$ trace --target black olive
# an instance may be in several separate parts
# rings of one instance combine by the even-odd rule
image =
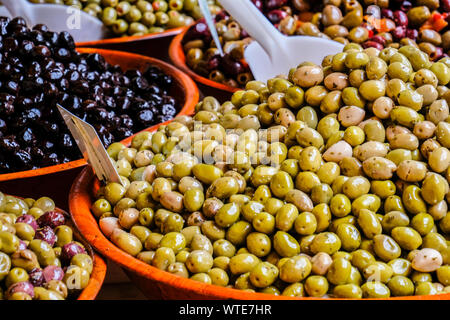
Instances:
[[[19,135],[18,137],[23,143],[28,144],[32,143],[36,139],[33,131],[31,128],[25,128]]]
[[[64,149],[70,149],[74,146],[72,138],[69,134],[66,133],[61,136],[59,146]]]
[[[3,48],[5,52],[11,52],[11,53],[19,49],[19,45],[18,41],[14,38],[10,37],[3,39]]]
[[[13,81],[7,81],[3,86],[6,91],[7,92],[13,94],[17,94],[17,93],[19,90],[19,84],[17,82]]]
[[[14,159],[17,164],[18,167],[24,169],[30,169],[32,166],[32,158],[30,154],[27,151],[23,150],[18,150],[14,155]]]
[[[49,70],[44,73],[44,78],[47,80],[55,81],[60,80],[63,76],[64,75],[62,71],[58,68],[54,68]]]
[[[109,132],[108,131],[106,132],[100,136],[102,142],[105,146],[109,146],[110,144],[114,143],[115,140],[113,135]]]
[[[37,45],[45,43],[45,39],[42,31],[34,30],[30,32],[29,35],[30,40],[33,41],[34,44]]]
[[[45,166],[51,166],[59,164],[60,162],[56,153],[49,153],[51,154],[44,155],[44,157],[42,160],[42,165]]]
[[[38,45],[33,48],[32,56],[33,56],[36,58],[42,59],[46,57],[50,57],[51,55],[51,50],[46,46],[42,45]]]
[[[121,120],[121,126],[126,128],[131,129],[133,127],[134,123],[132,119],[129,115],[124,114],[120,116]]]
[[[73,37],[66,31],[64,31],[60,33],[58,37],[58,45],[62,47],[64,47],[68,49],[74,49],[75,47],[75,43]]]
[[[3,139],[0,139],[0,148],[6,152],[7,152],[11,153],[16,151],[19,150],[20,146],[18,142],[16,140],[14,136],[11,135],[3,137]]]
[[[164,104],[162,107],[162,112],[164,116],[173,117],[176,115],[176,109],[173,105],[169,104]]]
[[[45,40],[51,44],[52,45],[56,45],[58,41],[58,33],[50,31],[48,31],[43,33],[44,35]]]
[[[41,146],[43,151],[46,152],[53,150],[54,146],[55,146],[53,142],[46,140],[48,141],[44,141]]]
[[[137,112],[143,110],[150,109],[151,106],[150,105],[146,100],[139,98],[135,98],[135,99],[132,104],[132,109]]]
[[[15,101],[15,105],[18,111],[19,110],[23,110],[31,108],[33,106],[34,102],[32,98],[20,96]]]
[[[152,111],[150,110],[143,110],[138,113],[138,118],[137,120],[144,126],[150,126],[154,121],[154,115]]]
[[[7,125],[5,121],[2,119],[0,119],[0,132],[5,133],[7,129]]]
[[[121,140],[125,139],[133,135],[133,131],[131,129],[123,127],[119,127],[121,128],[117,128],[114,133],[115,133],[116,136]]]
[[[94,53],[93,54],[89,54],[87,57],[87,62],[90,67],[96,70],[101,71],[105,71],[106,69],[106,62],[104,58],[100,54]]]
[[[49,31],[48,27],[44,24],[38,24],[34,26],[33,26],[32,30],[36,30],[38,31],[45,32]]]
[[[8,17],[0,17],[0,34],[2,35],[6,35],[8,32],[7,28],[9,24],[10,20]]]

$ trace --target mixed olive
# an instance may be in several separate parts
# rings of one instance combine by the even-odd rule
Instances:
[[[76,298],[77,294],[88,285],[93,267],[93,261],[83,245],[73,238],[73,229],[67,224],[69,217],[57,210],[52,199],[45,197],[35,200],[30,198],[22,199],[0,193],[0,300],[60,300]]]
[[[405,45],[413,45],[425,52],[435,61],[447,56],[450,48],[450,30],[448,26],[450,9],[450,0],[389,1],[353,0],[328,0],[318,1],[296,0],[254,0],[252,1],[281,32],[287,35],[301,35],[322,37],[346,44],[350,42],[362,44],[363,48],[374,47],[380,50],[386,47],[398,48]],[[224,48],[225,56],[220,57],[204,20],[200,20],[188,30],[183,40],[183,48],[186,55],[186,63],[195,72],[214,81],[233,87],[243,88],[247,82],[252,80],[252,76],[243,56],[244,49],[252,40],[244,30],[223,11],[216,15],[216,27]]]
[[[5,173],[38,168],[80,159],[81,155],[56,107],[59,104],[94,126],[105,146],[130,136],[134,133],[150,126],[173,118],[179,109],[178,102],[169,93],[173,79],[156,67],[150,65],[142,71],[132,69],[125,72],[118,66],[109,65],[102,55],[96,53],[82,54],[77,52],[72,36],[66,32],[56,33],[41,24],[29,29],[24,19],[19,17],[11,20],[5,17],[0,17],[0,72],[2,76],[0,82],[0,173]]]
[[[155,132],[140,132],[128,147],[115,142],[107,150],[122,178],[122,183],[109,183],[98,190],[92,209],[102,231],[115,245],[136,258],[172,274],[206,283],[249,291],[291,296],[362,298],[436,294],[450,292],[450,215],[448,211],[450,171],[450,134],[449,107],[450,57],[431,63],[428,54],[409,44],[400,48],[387,47],[381,50],[353,43],[345,46],[344,52],[325,57],[321,66],[306,61],[292,69],[286,77],[279,76],[266,82],[249,81],[244,89],[233,94],[230,101],[220,104],[214,97],[207,97],[197,105],[195,115],[178,117]]]
[[[28,0],[33,3],[48,3],[74,6],[93,16],[98,17],[112,32],[112,36],[140,36],[151,33],[162,32],[167,29],[187,26],[191,24],[202,16],[197,0],[127,0],[123,1],[119,0]],[[214,13],[218,12],[220,9],[215,0],[208,0],[210,10]]]

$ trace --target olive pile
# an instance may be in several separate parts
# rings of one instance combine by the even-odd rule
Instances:
[[[450,48],[450,34],[448,26],[450,7],[450,1],[446,0],[388,1],[378,1],[376,6],[371,6],[373,1],[365,0],[361,1],[345,0],[323,1],[322,9],[313,15],[310,22],[296,23],[299,19],[294,16],[287,15],[279,23],[278,27],[281,32],[290,35],[296,34],[325,37],[344,43],[352,42],[359,43],[364,47],[374,47],[380,50],[385,47],[392,46],[397,48],[404,45],[414,45],[429,54],[433,60],[439,60]]]
[[[277,77],[265,83],[249,81],[245,90],[234,93],[230,101],[220,104],[214,97],[208,97],[198,104],[194,117],[182,116],[153,133],[143,132],[137,135],[129,148],[113,143],[108,151],[123,179],[123,184],[109,183],[99,189],[91,211],[98,218],[101,231],[124,251],[153,266],[182,277],[243,290],[290,296],[361,298],[438,294],[450,291],[450,216],[448,212],[450,169],[450,138],[449,105],[450,57],[431,63],[427,54],[412,46],[364,49],[358,44],[347,44],[342,52],[325,58],[321,66],[306,62],[291,70],[288,77]]]
[[[155,124],[173,118],[177,112],[177,104],[174,98],[168,95],[173,79],[152,65],[143,72],[136,70],[121,71],[120,67],[108,64],[100,54],[81,54],[76,51],[73,39],[69,33],[65,32],[58,33],[50,31],[45,25],[36,25],[30,30],[22,18],[9,19],[0,16],[0,72],[2,76],[0,82],[0,173],[20,171],[53,165],[79,159],[81,155],[56,107],[58,103],[94,126],[105,146],[130,136],[134,133]]]
[[[63,300],[67,298],[76,298],[76,294],[88,285],[93,266],[93,260],[87,253],[83,245],[73,239],[73,232],[70,226],[66,224],[67,217],[62,213],[55,210],[55,203],[49,198],[45,197],[35,200],[30,198],[22,199],[0,193],[0,300]]]
[[[309,1],[303,0],[254,0],[253,2],[280,31],[287,35],[303,35],[327,38],[346,44],[350,42],[358,43],[365,47],[374,47],[380,50],[386,47],[395,47],[410,45],[417,46],[435,61],[447,56],[450,48],[450,32],[448,27],[450,8],[450,0],[384,1],[377,1],[378,8],[374,8],[372,0],[337,0]],[[251,41],[246,32],[223,11],[216,16],[216,28],[222,40],[225,53],[223,58],[219,55],[205,22],[200,20],[190,28],[183,40],[183,44],[187,65],[197,73],[214,81],[233,87],[243,88],[247,82],[253,79],[243,56],[244,49]]]
[[[182,42],[184,51],[186,55],[186,63],[195,72],[212,80],[235,88],[245,86],[245,84],[253,79],[250,69],[244,60],[244,51],[246,47],[252,40],[244,30],[226,13],[223,11],[215,16],[216,28],[223,44],[224,57],[220,56],[219,51],[213,43],[212,36],[208,28],[205,20],[201,19],[186,32]]]
[[[117,36],[139,36],[151,33],[162,32],[167,29],[188,26],[201,17],[201,12],[196,0],[151,0],[147,1],[141,0],[128,0],[124,1],[116,0],[28,0],[33,3],[49,3],[75,6],[93,16],[97,17]],[[210,10],[214,13],[220,10],[214,0],[209,0]]]

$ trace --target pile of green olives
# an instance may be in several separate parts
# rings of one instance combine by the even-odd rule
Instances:
[[[202,17],[201,12],[196,0],[127,0],[123,1],[119,0],[28,0],[33,3],[51,3],[75,6],[91,15],[99,18],[103,22],[105,26],[109,27],[116,36],[139,36],[151,33],[163,32],[164,30],[174,28],[186,26],[191,24],[196,20]],[[220,9],[215,0],[210,0],[209,3],[211,12],[218,12]]]
[[[348,44],[341,53],[325,57],[321,65],[305,62],[291,69],[288,76],[278,76],[266,82],[249,81],[244,90],[235,92],[229,101],[221,104],[213,97],[207,97],[197,105],[195,116],[180,116],[153,132],[142,132],[134,137],[129,148],[117,142],[108,147],[108,152],[122,178],[122,183],[109,183],[99,188],[92,209],[102,231],[117,246],[132,256],[169,273],[201,282],[248,291],[298,297],[379,298],[450,293],[450,215],[448,211],[450,171],[450,130],[449,103],[450,58],[431,63],[427,54],[412,46],[385,49],[363,48],[358,44]]]
[[[0,193],[0,300],[62,300],[76,298],[78,293],[88,285],[93,267],[93,260],[82,244],[74,240],[72,227],[66,223],[68,218],[60,211],[56,209],[53,200],[47,197],[43,197],[36,200],[30,198],[22,199]]]

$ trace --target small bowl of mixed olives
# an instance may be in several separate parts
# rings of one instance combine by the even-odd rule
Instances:
[[[450,60],[447,56],[433,62],[428,54],[411,45],[379,49],[350,42],[339,54],[324,57],[321,65],[303,61],[287,74],[264,82],[249,81],[243,90],[234,93],[229,101],[222,103],[210,96],[199,103],[193,116],[180,116],[169,123],[135,135],[128,146],[113,144],[107,149],[122,178],[122,183],[101,184],[86,167],[72,186],[69,202],[72,217],[79,230],[96,249],[126,269],[139,287],[150,296],[160,293],[164,298],[305,299],[329,298],[342,299],[448,299],[450,295],[450,216],[448,212],[450,171],[450,116],[449,106]]]
[[[85,47],[96,47],[101,45],[116,44],[144,40],[150,40],[163,37],[169,37],[177,34],[181,32],[183,28],[191,24],[202,16],[201,12],[196,0],[88,0],[28,0],[33,3],[48,3],[62,5],[73,6],[101,20],[110,33],[108,38],[95,41],[81,42],[76,44]],[[210,10],[214,13],[221,9],[215,0],[209,0]]]
[[[447,56],[450,48],[450,0],[412,1],[405,0],[399,1],[390,0],[374,2],[369,0],[325,0],[321,1],[299,0],[251,0],[257,6],[281,33],[290,36],[302,35],[326,38],[346,44],[352,42],[361,44],[364,48],[374,47],[380,50],[386,47],[398,48],[407,45],[413,45],[425,52],[435,61]],[[221,57],[218,52],[205,21],[201,19],[173,39],[169,52],[173,62],[206,88],[204,91],[219,98],[218,94],[234,92],[253,79],[252,75],[243,56],[245,48],[252,40],[246,32],[226,12],[222,11],[216,15],[215,19],[217,31],[221,40],[225,55]]]
[[[106,274],[106,264],[102,258],[94,252],[74,227],[67,213],[55,207],[53,200],[45,196],[35,200],[31,198],[20,198],[0,193],[0,300],[63,300],[67,299],[94,300],[99,292]]]

